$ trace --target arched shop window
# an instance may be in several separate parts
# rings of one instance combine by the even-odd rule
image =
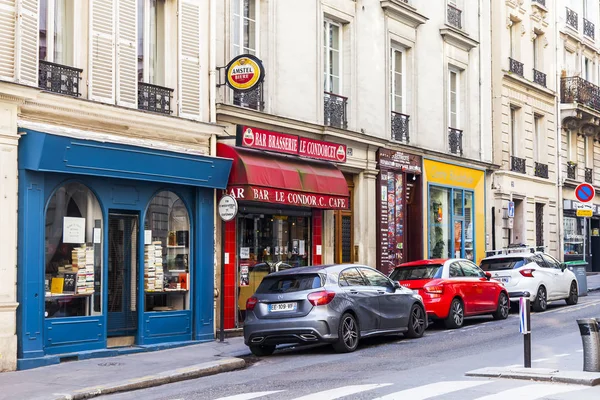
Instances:
[[[145,222],[145,237],[144,277],[145,299],[145,311],[161,311],[184,310],[189,308],[189,291],[190,287],[189,274],[190,250],[190,224],[189,215],[184,203],[177,195],[169,191],[161,191],[154,196],[149,205]]]
[[[96,315],[101,313],[102,297],[102,251],[101,244],[102,222],[102,211],[95,195],[85,185],[78,183],[68,183],[59,188],[50,199],[46,210],[45,225],[45,314],[47,318]]]

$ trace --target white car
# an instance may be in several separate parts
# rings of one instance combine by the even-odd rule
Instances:
[[[483,270],[492,273],[492,278],[502,282],[508,291],[511,302],[518,302],[520,297],[524,297],[525,292],[529,292],[532,305],[534,311],[545,311],[549,301],[564,300],[570,305],[578,304],[578,285],[576,277],[573,272],[566,268],[565,264],[558,261],[550,255],[540,252],[519,252],[491,256],[483,259],[480,266]]]

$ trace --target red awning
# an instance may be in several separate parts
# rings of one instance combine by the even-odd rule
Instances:
[[[240,200],[260,201],[273,203],[297,205],[328,209],[347,209],[349,192],[346,180],[342,173],[335,165],[330,163],[304,159],[299,157],[274,154],[238,147],[234,147],[219,143],[217,149],[217,156],[234,159],[228,183],[228,191]]]

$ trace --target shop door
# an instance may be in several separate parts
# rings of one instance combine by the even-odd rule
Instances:
[[[108,337],[121,336],[134,336],[137,329],[137,264],[137,235],[139,227],[139,216],[131,214],[109,213],[108,245],[108,333]]]

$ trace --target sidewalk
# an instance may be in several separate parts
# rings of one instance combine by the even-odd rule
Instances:
[[[251,354],[240,337],[226,339],[223,343],[216,341],[166,350],[71,362],[28,370],[0,374],[0,400],[29,399],[33,400],[84,399],[121,391],[138,389],[235,370],[246,367],[245,361],[239,357]]]
[[[599,291],[600,289],[600,273],[588,273],[587,277],[587,281],[588,291]]]

